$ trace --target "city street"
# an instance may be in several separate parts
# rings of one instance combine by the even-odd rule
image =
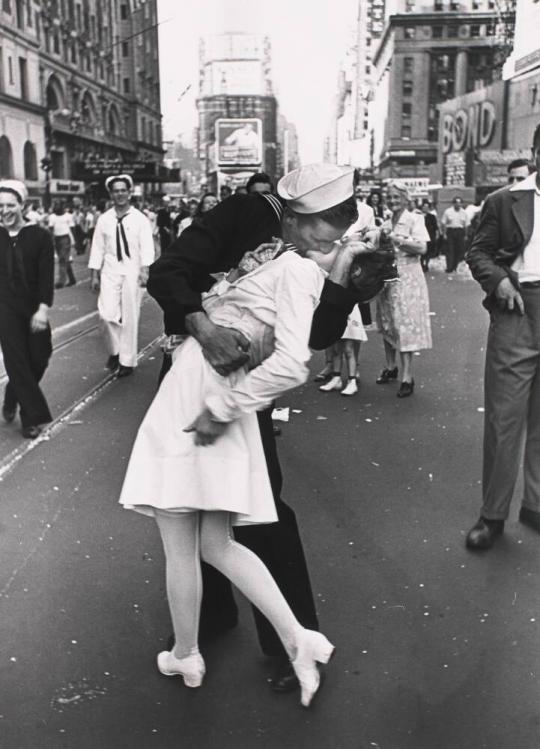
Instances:
[[[361,386],[355,398],[320,392],[312,380],[281,401],[292,410],[278,443],[285,480],[284,497],[298,513],[323,629],[337,647],[320,694],[309,711],[301,708],[297,694],[275,695],[265,682],[270,666],[260,654],[249,607],[242,601],[239,627],[204,648],[208,674],[201,690],[190,690],[156,672],[155,654],[165,647],[171,629],[165,596],[162,551],[153,521],[120,509],[117,499],[135,431],[155,391],[160,362],[161,312],[150,298],[143,305],[140,338],[141,359],[135,376],[120,381],[109,377],[88,281],[57,292],[53,317],[56,350],[43,385],[57,420],[48,437],[31,444],[21,438],[17,424],[0,426],[0,746],[4,749],[164,749],[254,749],[536,749],[540,730],[539,579],[540,546],[535,532],[516,523],[520,485],[505,535],[491,552],[475,555],[464,548],[464,536],[479,514],[482,419],[482,371],[487,319],[478,286],[463,272],[450,278],[439,269],[429,273],[434,349],[414,358],[416,390],[412,398],[397,400],[395,384],[376,386],[375,379],[384,362],[381,338],[373,331],[361,352]],[[84,259],[76,259],[76,274],[85,279]],[[321,353],[313,358],[313,373],[322,367]]]

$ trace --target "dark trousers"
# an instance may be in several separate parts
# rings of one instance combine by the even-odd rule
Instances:
[[[66,284],[66,278],[71,285],[77,283],[74,275],[70,258],[71,248],[71,241],[69,235],[54,237],[54,242],[55,250],[58,260],[58,279],[57,284],[63,286]]]
[[[17,312],[7,305],[0,305],[0,344],[9,381],[6,387],[4,398],[4,406],[13,412],[19,404],[22,427],[35,426],[50,422],[52,418],[47,402],[38,384],[45,373],[52,352],[51,331],[49,327],[43,331],[35,333],[31,332],[29,317]]]
[[[295,615],[304,627],[317,630],[318,622],[310,580],[295,513],[281,498],[282,476],[276,447],[270,408],[257,414],[263,447],[279,522],[271,524],[236,527],[234,533],[237,540],[250,549],[265,563]],[[203,597],[201,610],[200,633],[210,633],[235,622],[237,617],[237,610],[229,580],[211,566],[202,563],[203,579]],[[263,652],[268,656],[287,655],[277,634],[266,618],[254,607],[254,614],[259,639]],[[170,367],[170,358],[165,355],[160,375],[160,381]]]
[[[525,315],[496,309],[492,311],[486,351],[485,378],[485,406],[483,460],[483,502],[481,514],[488,519],[507,519],[521,461],[524,435],[525,441],[523,472],[523,506],[535,512],[540,513],[540,288],[522,288],[521,292],[525,308]]]
[[[466,236],[465,229],[455,228],[449,228],[447,231],[446,256],[446,271],[451,272],[455,271],[457,267],[464,257],[466,248],[465,242]]]

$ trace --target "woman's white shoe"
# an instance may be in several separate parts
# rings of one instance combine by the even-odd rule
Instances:
[[[309,706],[320,685],[320,675],[317,663],[328,663],[334,651],[334,647],[325,636],[318,632],[304,629],[300,632],[296,645],[296,656],[291,662],[301,687],[301,703],[305,708]]]
[[[320,386],[318,390],[325,392],[329,392],[335,390],[341,390],[343,385],[342,380],[340,376],[333,376],[328,382]]]
[[[355,378],[350,378],[347,384],[341,391],[341,395],[346,396],[351,396],[357,394],[358,390],[357,382]]]
[[[182,676],[186,687],[195,688],[201,686],[205,673],[205,664],[201,654],[194,654],[181,659],[176,658],[172,651],[161,651],[157,657],[157,664],[159,672],[166,676]]]

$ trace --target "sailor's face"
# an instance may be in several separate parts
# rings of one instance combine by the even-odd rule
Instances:
[[[18,225],[22,220],[22,205],[13,193],[6,191],[0,191],[0,222],[8,231]]]
[[[335,243],[341,238],[345,231],[344,229],[339,229],[320,219],[314,217],[312,218],[306,217],[299,218],[295,215],[291,215],[287,224],[289,230],[287,233],[287,240],[292,242],[298,249],[300,253],[316,261],[322,257],[335,251]]]
[[[114,204],[117,207],[125,207],[129,203],[130,197],[130,191],[127,186],[124,182],[119,181],[113,183],[110,193]]]

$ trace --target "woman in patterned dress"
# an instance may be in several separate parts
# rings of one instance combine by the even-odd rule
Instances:
[[[414,380],[412,374],[412,357],[415,352],[432,347],[428,291],[420,259],[426,251],[429,238],[422,213],[407,210],[409,195],[404,183],[394,179],[388,186],[388,204],[393,214],[392,219],[383,225],[382,230],[394,246],[400,279],[398,283],[386,284],[377,298],[377,325],[383,336],[386,359],[386,365],[377,380],[377,384],[385,384],[397,378],[398,370],[396,363],[397,352],[400,356],[402,372],[401,383],[397,396],[401,398],[409,396],[414,392]]]

